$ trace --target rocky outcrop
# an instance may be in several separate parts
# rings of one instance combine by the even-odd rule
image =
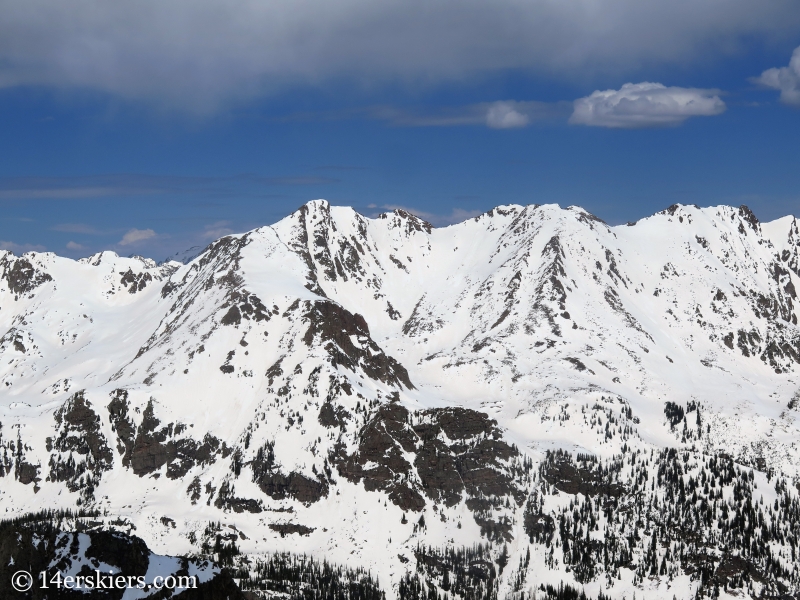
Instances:
[[[184,477],[195,466],[212,464],[220,454],[224,459],[231,454],[225,443],[207,433],[201,442],[187,436],[180,437],[187,429],[186,425],[179,423],[172,423],[159,427],[161,423],[154,413],[154,403],[152,397],[144,410],[141,422],[137,428],[129,415],[127,393],[123,390],[117,390],[112,395],[112,399],[108,407],[110,420],[117,435],[117,448],[122,456],[122,464],[141,477],[155,473],[166,465],[165,475],[172,480]]]
[[[235,290],[230,293],[227,301],[223,304],[222,309],[227,309],[220,321],[221,325],[239,325],[243,319],[258,322],[269,320],[271,316],[271,312],[264,305],[256,295],[250,293],[245,290]]]
[[[10,254],[6,254],[0,261],[0,267],[2,271],[0,278],[6,281],[9,291],[17,297],[27,294],[43,284],[53,280],[51,275],[38,269],[28,260],[24,258],[17,258]]]
[[[216,499],[214,505],[218,508],[229,511],[231,510],[236,513],[241,513],[245,512],[254,513],[258,513],[262,512],[262,508],[261,504],[258,500],[241,498],[237,497],[234,486],[226,479],[221,485]]]
[[[287,535],[296,534],[307,536],[316,529],[302,525],[287,523],[288,524],[270,524],[269,528],[279,533],[283,538]]]
[[[34,489],[38,491],[38,483],[40,480],[40,465],[28,462],[27,458],[27,453],[32,449],[28,444],[24,443],[18,429],[16,440],[10,439],[4,440],[3,435],[3,424],[0,422],[0,477],[10,476],[25,485],[32,483],[34,484]]]
[[[321,475],[316,479],[310,478],[298,472],[283,473],[280,467],[275,460],[273,443],[268,442],[258,450],[255,458],[249,463],[252,470],[252,481],[258,485],[262,492],[276,500],[291,498],[306,504],[313,503],[328,495],[329,484]]]
[[[412,413],[398,402],[394,401],[380,406],[359,433],[357,451],[348,455],[341,446],[330,457],[342,476],[353,482],[362,482],[367,491],[385,491],[390,500],[404,510],[421,511],[427,501],[452,507],[462,501],[473,511],[476,520],[490,537],[507,538],[510,534],[511,521],[497,515],[510,499],[515,505],[521,504],[525,497],[516,468],[523,469],[516,462],[519,457],[517,449],[504,441],[496,423],[483,413],[461,408],[432,409]]]
[[[47,439],[47,449],[50,454],[48,481],[65,482],[69,490],[73,492],[80,491],[84,501],[93,498],[94,489],[103,473],[113,467],[113,455],[102,432],[100,416],[94,411],[83,390],[72,395],[54,415],[56,426],[55,437]]]
[[[144,290],[148,283],[153,282],[153,276],[150,272],[134,273],[130,268],[125,272],[120,273],[122,276],[120,280],[120,284],[128,289],[128,292],[132,294]]]
[[[592,496],[603,495],[615,497],[622,496],[625,492],[624,487],[604,477],[602,472],[598,467],[597,460],[590,456],[580,456],[577,465],[570,454],[562,451],[548,452],[546,458],[540,468],[542,478],[557,489],[569,494],[582,494],[586,496]]]
[[[410,389],[414,388],[409,378],[407,370],[391,356],[386,355],[370,336],[368,325],[361,315],[351,313],[338,304],[330,301],[307,302],[303,317],[308,323],[308,328],[302,340],[309,346],[316,344],[322,345],[329,355],[332,366],[342,366],[353,372],[360,371],[374,380],[395,386],[403,386]]]

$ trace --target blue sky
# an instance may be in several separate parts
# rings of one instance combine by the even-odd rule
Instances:
[[[441,226],[507,203],[578,204],[613,224],[639,219],[674,203],[749,205],[763,221],[800,211],[800,49],[800,5],[793,1],[695,0],[654,1],[648,13],[632,0],[564,0],[557,9],[544,0],[436,3],[303,0],[295,3],[247,0],[176,0],[168,11],[154,0],[111,7],[96,0],[80,0],[67,15],[57,0],[37,0],[36,10],[0,3],[0,246],[13,251],[46,250],[77,258],[104,249],[161,259],[224,234],[273,223],[310,199],[323,198],[370,215],[395,207],[405,207]]]

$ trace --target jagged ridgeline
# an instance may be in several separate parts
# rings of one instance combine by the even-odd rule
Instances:
[[[0,514],[12,520],[32,511],[85,511],[45,525],[46,518],[12,521],[50,569],[59,543],[75,565],[92,565],[97,547],[111,539],[134,554],[192,570],[204,563],[237,581],[246,594],[300,598],[541,599],[787,597],[798,594],[798,505],[800,474],[800,339],[797,292],[800,281],[800,231],[793,217],[762,224],[748,208],[675,206],[634,224],[612,227],[578,207],[504,206],[443,229],[400,210],[370,218],[315,200],[274,225],[223,237],[181,263],[103,253],[77,261],[46,253],[0,254]]]

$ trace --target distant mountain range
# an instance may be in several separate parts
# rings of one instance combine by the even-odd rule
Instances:
[[[250,596],[300,597],[323,580],[329,597],[354,598],[592,598],[797,597],[800,592],[800,232],[793,216],[762,224],[748,208],[673,206],[639,222],[613,228],[579,207],[502,206],[456,225],[438,229],[401,209],[370,220],[347,208],[314,200],[275,225],[221,238],[200,251],[162,263],[105,252],[77,261],[46,253],[0,254],[0,514],[9,518],[47,509],[83,510],[56,531],[115,532],[143,540],[151,553],[215,560]],[[18,563],[11,545],[0,561]]]

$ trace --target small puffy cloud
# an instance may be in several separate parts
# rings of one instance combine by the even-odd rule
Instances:
[[[679,125],[689,117],[698,116],[712,116],[720,114],[726,110],[725,103],[720,99],[717,90],[674,87],[667,87],[659,83],[644,82],[635,84],[627,83],[619,90],[595,91],[589,96],[576,100],[569,122],[573,124],[614,128],[637,128],[658,127]]]
[[[781,102],[791,106],[800,108],[800,46],[794,50],[791,60],[787,67],[773,68],[766,70],[758,77],[753,79],[754,82],[769,88],[775,89],[781,91],[780,98]]]
[[[491,128],[501,129],[518,128],[527,126],[530,121],[529,117],[516,109],[514,102],[503,101],[499,101],[490,105],[487,111],[486,118],[486,125]]]
[[[66,248],[69,250],[77,251],[85,249],[85,246],[82,245],[73,241],[69,241],[66,245]]]
[[[119,245],[124,246],[132,245],[145,240],[155,237],[156,233],[151,229],[140,230],[140,229],[133,228],[124,234],[123,238],[120,240]]]
[[[20,255],[31,251],[42,252],[46,250],[44,246],[37,244],[31,244],[27,243],[23,244],[19,244],[12,241],[4,241],[0,240],[0,250],[5,250],[10,251],[16,255]]]

